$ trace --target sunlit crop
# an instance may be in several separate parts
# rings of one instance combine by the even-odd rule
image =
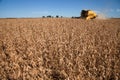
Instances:
[[[59,18],[42,18],[40,19],[0,19],[0,80],[7,80],[5,79],[12,80],[120,80],[120,19],[96,20],[98,19],[92,20],[75,19]]]

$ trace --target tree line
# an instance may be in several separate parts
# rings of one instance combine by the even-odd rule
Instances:
[[[63,18],[63,16],[56,15],[55,17],[50,15],[46,16],[42,16],[42,18]]]

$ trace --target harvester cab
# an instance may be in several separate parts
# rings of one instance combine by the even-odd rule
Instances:
[[[98,16],[97,15],[94,11],[90,10],[82,10],[81,13],[81,18],[83,18],[87,20],[94,19]]]

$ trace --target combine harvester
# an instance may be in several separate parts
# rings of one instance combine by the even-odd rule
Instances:
[[[81,18],[88,20],[93,19],[94,19],[98,16],[97,15],[94,11],[90,10],[82,10],[81,13]]]

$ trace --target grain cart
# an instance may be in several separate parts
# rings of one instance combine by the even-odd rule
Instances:
[[[83,18],[87,20],[91,19],[95,19],[97,16],[97,15],[94,11],[90,10],[82,10],[81,13],[81,18]]]

